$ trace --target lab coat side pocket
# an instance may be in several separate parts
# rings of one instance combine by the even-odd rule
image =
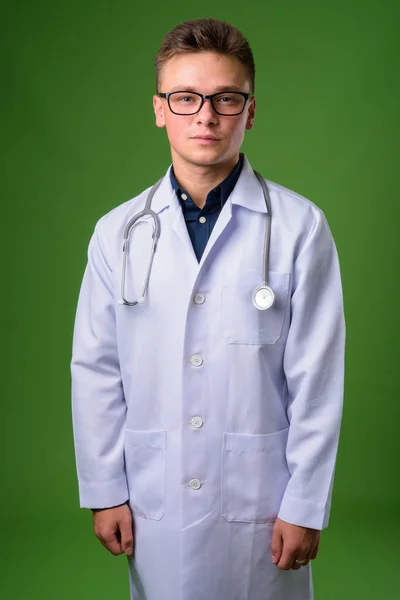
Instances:
[[[150,431],[125,429],[125,466],[129,492],[129,503],[133,513],[147,519],[159,520],[164,516],[165,508],[166,482],[166,462],[167,432],[163,430]]]
[[[269,523],[276,520],[284,493],[290,477],[285,454],[289,427],[279,431],[267,434],[257,434],[223,433],[223,440],[221,476],[221,514],[228,521]]]

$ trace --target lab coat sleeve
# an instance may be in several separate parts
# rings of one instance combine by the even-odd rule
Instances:
[[[280,506],[279,518],[292,524],[322,530],[328,525],[343,405],[345,326],[342,289],[339,262],[336,247],[325,216],[321,210],[316,207],[315,219],[307,238],[294,263],[291,299],[291,321],[284,353],[283,366],[287,384],[287,414],[290,423],[286,450],[287,464],[291,475]]]
[[[72,410],[76,463],[79,487],[80,506],[87,508],[101,508],[118,505],[127,501],[129,497],[124,463],[123,444],[123,436],[126,414],[126,406],[121,379],[117,346],[115,315],[111,267],[106,257],[102,241],[100,220],[97,224],[88,248],[88,260],[79,295],[74,329],[71,367],[72,383]]]

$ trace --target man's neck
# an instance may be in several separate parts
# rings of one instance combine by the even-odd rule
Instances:
[[[179,157],[173,157],[173,165],[175,177],[181,188],[188,192],[194,203],[201,208],[204,206],[208,193],[225,179],[232,171],[236,165],[239,159],[239,154],[226,162],[215,165],[207,165],[209,166],[198,165],[184,161]]]

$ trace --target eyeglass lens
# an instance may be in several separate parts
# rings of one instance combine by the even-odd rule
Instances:
[[[198,111],[202,101],[202,96],[189,92],[173,92],[169,97],[170,108],[175,113],[183,115],[195,114]],[[243,110],[246,99],[240,94],[232,92],[226,93],[227,92],[216,95],[212,99],[214,109],[218,114],[231,115],[239,113]]]

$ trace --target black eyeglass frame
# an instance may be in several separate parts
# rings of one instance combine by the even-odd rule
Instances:
[[[167,99],[168,104],[170,111],[174,114],[181,116],[191,116],[198,113],[201,109],[206,99],[210,100],[213,110],[218,114],[224,116],[236,116],[242,114],[245,108],[247,100],[252,97],[253,97],[253,93],[248,93],[242,92],[235,90],[229,90],[208,95],[200,94],[201,93],[185,90],[177,90],[173,92],[163,93],[156,94],[160,97]],[[199,107],[195,112],[191,113],[178,113],[172,110],[170,103],[170,96],[177,93],[181,93],[194,94],[201,97],[202,101]],[[233,93],[241,95],[245,100],[243,107],[241,111],[237,113],[232,113],[228,114],[219,112],[214,105],[213,98],[222,94],[229,94]]]

